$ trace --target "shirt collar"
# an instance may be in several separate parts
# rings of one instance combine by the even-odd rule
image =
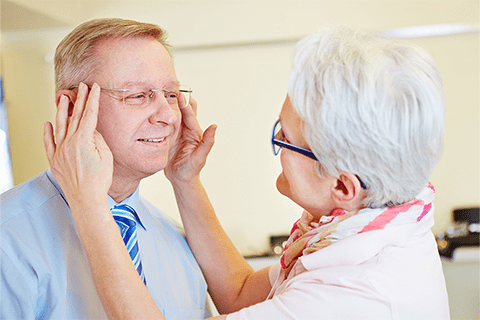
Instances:
[[[123,204],[127,204],[136,210],[136,214],[137,222],[146,230],[144,225],[141,220],[140,215],[138,211],[140,207],[139,192],[139,188],[138,186],[134,193],[125,199],[121,203],[117,203],[107,194],[107,199],[109,208],[112,209],[116,205]],[[68,203],[63,191],[54,176],[50,168],[47,171],[47,175],[49,179],[60,193],[62,197],[68,205]]]
[[[48,168],[48,169],[46,172],[48,178],[58,191],[64,200],[67,205],[68,205],[68,203],[63,191],[59,185],[50,168]]]

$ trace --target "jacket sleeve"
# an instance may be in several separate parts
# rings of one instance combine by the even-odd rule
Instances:
[[[281,293],[265,301],[241,310],[228,316],[226,320],[255,320],[270,319],[281,320],[326,319],[392,319],[389,303],[381,296],[372,292],[368,293],[347,284],[345,286],[339,285],[326,284],[317,278],[299,275],[295,280],[290,282]]]

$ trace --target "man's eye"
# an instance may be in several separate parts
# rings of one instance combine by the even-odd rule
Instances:
[[[128,100],[145,99],[147,95],[145,93],[141,92],[139,93],[133,94],[126,97],[127,101]]]
[[[174,105],[178,104],[178,93],[169,91],[165,91],[164,94],[165,99],[166,99],[169,104]]]
[[[124,100],[123,99],[125,105],[130,106],[142,106],[148,101],[147,96],[147,94],[143,92],[139,92],[139,93],[132,94],[125,97]]]
[[[170,98],[175,99],[178,97],[178,94],[174,92],[165,92],[164,94],[165,98],[170,99]]]

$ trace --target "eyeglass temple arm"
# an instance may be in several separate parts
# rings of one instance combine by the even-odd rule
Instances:
[[[276,139],[272,139],[274,143],[275,144],[283,148],[284,148],[297,152],[314,160],[318,161],[318,160],[315,155],[311,151],[304,149],[300,147],[294,146],[284,142]]]
[[[312,159],[318,161],[317,157],[311,151],[304,149],[300,147],[292,146],[279,140],[273,138],[272,141],[273,142],[281,147],[295,151]],[[360,184],[362,189],[367,190],[369,189],[366,185],[360,178],[356,173],[355,175],[359,181]]]
[[[114,91],[123,92],[127,92],[130,90],[128,89],[122,89],[106,88],[99,88],[102,90]],[[68,90],[70,90],[80,87],[77,85],[76,85],[69,87]],[[93,87],[89,86],[87,87],[90,89]]]

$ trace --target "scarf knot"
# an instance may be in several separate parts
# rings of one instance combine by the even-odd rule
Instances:
[[[322,249],[338,241],[360,233],[419,222],[426,215],[431,211],[435,192],[433,185],[430,182],[419,194],[415,199],[407,203],[392,207],[380,208],[367,208],[352,212],[348,212],[342,209],[336,209],[332,211],[330,215],[321,217],[317,222],[313,221],[313,216],[306,211],[303,212],[301,218],[296,221],[291,229],[290,236],[286,243],[284,252],[280,260],[282,268],[285,272],[285,279],[297,261],[302,255],[307,255]]]

